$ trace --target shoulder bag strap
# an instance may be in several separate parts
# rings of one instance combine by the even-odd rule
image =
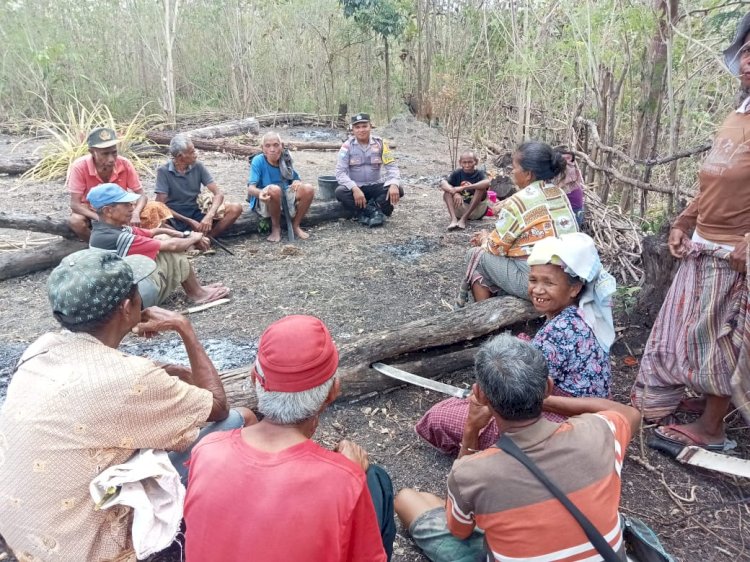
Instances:
[[[496,444],[499,448],[523,464],[532,474],[538,478],[572,515],[583,529],[588,539],[606,562],[622,562],[622,560],[616,553],[602,535],[585,516],[569,499],[536,465],[507,435],[503,434]]]

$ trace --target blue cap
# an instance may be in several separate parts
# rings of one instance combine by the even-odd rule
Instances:
[[[118,185],[113,183],[105,183],[97,186],[88,193],[87,198],[94,209],[98,210],[106,206],[121,203],[130,203],[138,200],[140,195],[127,191]]]

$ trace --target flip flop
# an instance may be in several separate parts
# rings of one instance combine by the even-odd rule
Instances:
[[[680,449],[685,446],[695,446],[700,447],[709,451],[720,452],[725,450],[726,446],[726,440],[719,444],[709,444],[704,441],[694,433],[681,425],[673,424],[662,426],[655,429],[654,434],[654,439],[648,443],[650,447],[670,453],[674,450],[674,445],[678,445]],[[687,438],[689,442],[682,441],[678,439],[665,434],[662,429],[667,429],[677,433]],[[670,444],[665,447],[661,447],[653,440],[664,442],[665,445]]]
[[[206,304],[226,297],[230,294],[231,290],[227,287],[222,287],[226,290],[221,291],[221,287],[215,287],[211,295],[210,295],[204,299],[194,301],[194,304],[197,305]]]

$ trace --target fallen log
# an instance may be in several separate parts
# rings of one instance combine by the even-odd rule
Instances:
[[[39,252],[39,264],[29,259],[26,251],[8,253],[2,257],[0,279],[6,279],[23,275],[56,266],[66,255],[83,248],[75,245],[58,245],[44,254],[44,249],[57,243],[38,248],[35,252]],[[27,230],[58,235],[72,240],[76,237],[69,227],[66,219],[35,215],[0,212],[0,228]],[[336,201],[329,201],[312,204],[302,223],[303,226],[314,226],[321,223],[350,217],[349,213]],[[260,217],[254,212],[246,211],[222,236],[240,236],[259,232]]]
[[[248,133],[255,135],[259,134],[260,130],[259,122],[254,117],[243,119],[230,121],[214,125],[191,130],[185,133],[192,138],[211,139],[235,136]]]
[[[23,230],[46,233],[60,236],[66,238],[73,239],[77,237],[69,227],[67,220],[49,216],[50,215],[37,215],[25,213],[12,213],[0,211],[0,228]]]
[[[238,156],[253,156],[262,152],[260,147],[246,145],[226,140],[213,140],[198,138],[192,138],[193,145],[200,150],[230,154]],[[338,150],[341,146],[342,142],[322,142],[302,141],[284,140],[284,145],[293,150]],[[178,133],[173,132],[159,131],[153,131],[146,134],[147,138],[151,141],[159,145],[168,146],[173,136]],[[396,144],[389,141],[387,145],[391,148],[397,148]]]
[[[473,363],[474,349],[463,349],[437,355],[428,355],[448,346],[477,339],[515,324],[537,319],[539,315],[528,301],[509,296],[489,299],[460,309],[415,321],[384,331],[361,337],[338,346],[340,359],[338,373],[342,382],[342,399],[348,400],[404,384],[370,369],[372,362],[383,361],[419,375],[432,378],[469,366]],[[227,395],[231,397],[232,405],[246,405],[254,400],[250,384],[246,382],[251,366],[247,365],[222,374]],[[403,363],[403,358],[393,360],[412,352],[429,353]]]
[[[264,127],[275,127],[280,125],[293,126],[327,126],[346,127],[346,121],[345,116],[339,115],[319,115],[304,113],[277,113],[273,114],[256,116],[257,121]]]
[[[0,174],[19,175],[34,167],[41,159],[40,157],[30,156],[9,157],[5,156],[0,156]]]
[[[431,378],[441,376],[473,365],[476,348],[471,347],[443,354],[427,356],[421,356],[417,359],[405,362],[391,362],[394,366],[415,374]],[[253,365],[248,365],[220,373],[230,407],[244,406],[252,409],[257,406],[257,398],[250,380],[250,372]],[[383,384],[376,389],[380,391],[406,384],[397,380],[384,377]],[[348,384],[344,381],[342,386],[344,387]],[[342,389],[346,392],[346,388]]]
[[[66,256],[76,251],[87,248],[87,244],[81,241],[64,239],[47,245],[32,249],[4,253],[0,255],[0,281],[44,270],[57,265]]]

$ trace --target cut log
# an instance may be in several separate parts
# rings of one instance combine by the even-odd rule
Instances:
[[[236,120],[196,129],[186,132],[191,138],[211,139],[229,137],[249,133],[256,135],[260,133],[260,126],[256,118],[249,118]]]
[[[472,341],[513,325],[537,319],[539,315],[528,301],[509,296],[489,299],[457,310],[415,321],[384,331],[358,338],[354,341],[341,344],[338,349],[340,358],[338,374],[341,378],[342,399],[351,399],[404,384],[370,369],[372,362],[383,361],[419,375],[432,378],[472,365],[475,349],[461,349],[441,354],[445,347]],[[245,384],[251,365],[222,374],[227,395],[231,397],[232,405],[246,405],[254,400],[249,382]],[[413,352],[425,352],[417,358],[409,357],[405,363],[402,355]]]
[[[276,127],[280,125],[293,126],[323,126],[346,127],[346,105],[343,103],[344,115],[319,115],[304,113],[278,113],[266,115],[256,116],[257,121],[264,127]],[[338,108],[341,110],[342,106]]]
[[[9,252],[0,258],[1,268],[0,279],[7,279],[56,266],[66,255],[83,248],[76,245],[66,246],[52,244],[38,248],[33,252],[39,252],[40,260],[38,264],[29,259],[26,252]],[[0,228],[19,229],[54,234],[75,240],[75,234],[70,230],[66,219],[35,215],[0,212]],[[336,200],[312,204],[302,223],[303,226],[312,226],[326,222],[351,216]],[[255,212],[246,211],[222,236],[237,236],[258,233],[260,218]]]
[[[3,280],[44,270],[57,265],[66,256],[74,252],[88,247],[86,243],[76,240],[60,240],[37,248],[0,254],[0,280]]]
[[[19,175],[24,173],[35,166],[41,159],[41,158],[33,156],[24,156],[14,157],[0,156],[0,174]]]
[[[246,145],[226,140],[214,140],[198,138],[193,138],[192,141],[196,149],[214,152],[220,152],[240,156],[253,156],[262,152],[259,147]],[[313,142],[285,140],[283,144],[292,150],[338,150],[341,146],[342,142]],[[177,133],[164,131],[153,131],[146,134],[149,140],[159,145],[168,146],[172,138]],[[388,141],[388,146],[392,148],[397,148],[396,144]]]
[[[475,346],[452,352],[428,356],[424,356],[405,362],[395,362],[389,363],[405,371],[430,378],[434,378],[440,376],[472,366],[477,349]],[[248,365],[220,373],[230,407],[236,407],[241,406],[253,409],[257,406],[257,398],[250,380],[250,371],[252,366]],[[382,385],[378,386],[377,391],[385,390],[391,387],[401,386],[406,384],[400,381],[383,377]]]
[[[0,211],[0,228],[23,230],[46,233],[60,236],[66,238],[73,239],[77,237],[69,227],[67,220],[48,216],[38,215],[23,213],[11,213]]]

